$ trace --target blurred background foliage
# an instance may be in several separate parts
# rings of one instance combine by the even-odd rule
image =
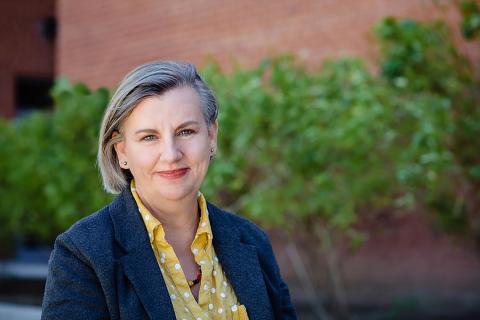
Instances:
[[[351,226],[382,208],[412,208],[418,205],[430,207],[445,230],[464,233],[480,239],[479,197],[480,183],[480,118],[478,78],[472,66],[454,47],[448,27],[443,22],[423,22],[386,18],[374,27],[381,53],[379,74],[370,72],[359,59],[345,58],[328,61],[313,71],[294,57],[286,56],[267,59],[253,69],[237,68],[227,74],[214,61],[203,68],[201,73],[217,94],[220,106],[220,129],[217,158],[212,165],[203,189],[211,201],[248,216],[267,226],[283,226],[290,230],[301,227],[321,237],[346,236],[358,245],[364,237]],[[103,193],[96,164],[97,136],[102,115],[110,96],[110,91],[104,88],[93,91],[81,84],[72,84],[60,78],[51,91],[56,105],[53,112],[38,112],[10,121],[0,120],[0,231],[2,235],[22,234],[50,240],[77,220],[107,204],[112,197]],[[461,6],[464,19],[462,30],[467,38],[475,40],[480,27],[478,7],[465,0]]]
[[[359,60],[346,58],[325,62],[319,70],[310,70],[290,56],[268,59],[252,70],[238,69],[226,75],[213,63],[202,72],[216,90],[222,109],[220,114],[219,161],[212,166],[205,188],[210,198],[267,224],[295,227],[302,224],[311,228],[317,223],[350,235],[359,236],[349,228],[362,218],[362,213],[368,215],[383,207],[410,208],[419,205],[431,207],[441,225],[450,231],[471,231],[469,235],[478,236],[478,207],[480,174],[480,116],[478,83],[472,66],[454,47],[447,26],[441,22],[422,22],[386,18],[376,26],[375,31],[381,47],[380,75],[371,74]]]
[[[100,184],[98,171],[95,165],[99,124],[110,95],[109,90],[101,89],[92,92],[82,84],[71,85],[65,79],[58,79],[51,92],[56,106],[54,112],[36,112],[9,122],[2,120],[0,124],[0,169],[2,173],[0,180],[0,232],[4,235],[20,235],[50,241],[75,221],[102,207],[111,197],[104,193]]]

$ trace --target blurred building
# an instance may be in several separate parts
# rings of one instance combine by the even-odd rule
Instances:
[[[56,53],[56,74],[66,76],[74,81],[82,81],[93,87],[116,85],[127,71],[147,61],[159,59],[173,59],[188,60],[200,65],[210,56],[226,67],[236,63],[246,66],[252,66],[268,55],[283,53],[294,53],[314,64],[326,58],[342,55],[358,55],[373,61],[377,53],[376,45],[372,35],[372,27],[382,18],[389,15],[422,19],[445,18],[456,28],[460,20],[458,10],[452,7],[453,1],[411,0],[406,1],[376,0],[313,0],[293,1],[289,0],[263,1],[248,0],[242,1],[228,0],[194,1],[121,1],[111,0],[97,1],[91,0],[79,1],[57,0],[57,15],[60,27]],[[473,54],[468,45],[462,43],[463,48]]]
[[[354,0],[254,1],[215,0],[205,1],[119,1],[20,0],[0,2],[3,17],[0,21],[0,63],[3,72],[0,76],[0,116],[11,117],[33,109],[44,108],[50,105],[48,90],[54,77],[65,76],[73,81],[81,81],[92,87],[115,86],[127,71],[147,61],[159,59],[171,59],[188,60],[200,65],[212,57],[228,69],[238,63],[244,66],[253,66],[266,56],[287,53],[293,53],[314,65],[318,65],[323,59],[347,55],[357,55],[374,62],[377,55],[377,48],[371,32],[373,27],[381,18],[389,15],[422,19],[443,18],[456,27],[460,20],[458,11],[452,7],[453,1],[412,0],[408,1],[367,0],[358,1]],[[480,54],[473,46],[462,42],[459,34],[454,34],[464,52],[478,61]]]
[[[17,0],[15,1],[0,1],[0,10],[2,16],[0,20],[0,67],[1,71],[0,76],[0,116],[11,117],[35,109],[49,108],[51,103],[48,93],[54,77],[54,64],[56,29],[55,8],[55,0],[34,1],[30,0]]]

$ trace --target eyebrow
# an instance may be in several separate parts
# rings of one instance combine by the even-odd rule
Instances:
[[[177,130],[186,127],[190,125],[198,125],[199,123],[198,121],[190,120],[192,121],[187,121],[179,125],[176,129]],[[144,129],[140,129],[136,131],[135,130],[135,134],[144,133],[152,133],[157,132],[157,130],[148,128]]]

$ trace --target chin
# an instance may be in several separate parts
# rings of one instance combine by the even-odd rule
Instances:
[[[155,193],[159,197],[168,200],[172,201],[181,200],[186,197],[192,194],[196,194],[196,193],[193,187],[187,188],[189,187],[172,186],[170,187],[166,187],[168,188],[162,187],[161,189],[157,189]]]

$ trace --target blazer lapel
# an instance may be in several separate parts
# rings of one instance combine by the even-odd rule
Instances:
[[[249,318],[258,320],[265,319],[273,319],[269,299],[256,249],[253,245],[246,244],[241,242],[241,236],[237,225],[233,225],[219,209],[209,204],[208,209],[210,222],[212,227],[214,248],[231,285],[234,289],[235,293],[241,304],[245,305]]]
[[[175,320],[174,312],[167,289],[155,258],[150,247],[142,247],[137,250],[129,253],[120,259],[126,275],[134,287],[148,314],[151,319],[168,319]]]
[[[175,315],[165,283],[151,246],[144,224],[140,216],[134,199],[127,187],[112,204],[110,210],[110,215],[114,225],[116,240],[125,251],[127,253],[120,258],[120,262],[127,277],[130,281],[149,316],[152,319],[164,319],[175,320]]]

